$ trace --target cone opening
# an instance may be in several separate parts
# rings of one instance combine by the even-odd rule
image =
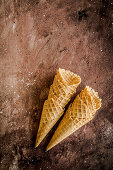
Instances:
[[[59,69],[60,74],[65,83],[69,86],[72,85],[77,85],[78,86],[80,84],[81,80],[80,76],[77,75],[67,70],[61,69]]]
[[[101,106],[101,100],[98,95],[98,93],[94,91],[91,87],[87,86],[85,88],[87,91],[92,97],[96,105],[96,109],[98,110]]]

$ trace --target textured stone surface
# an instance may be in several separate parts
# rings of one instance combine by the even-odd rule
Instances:
[[[12,1],[8,0],[0,0],[0,77],[1,82],[0,85],[0,141],[1,170],[15,170],[19,169],[32,170],[43,170],[47,169],[58,170],[66,170],[64,169],[77,170],[109,170],[113,169],[113,54],[113,39],[112,32],[113,24],[111,19],[112,15],[112,9],[113,3],[109,0],[99,0],[78,1],[72,0],[16,0]],[[102,99],[102,107],[97,113],[94,119],[51,150],[49,152],[45,152],[45,147],[48,143],[52,134],[56,127],[54,128],[37,149],[34,149],[34,143],[42,110],[43,104],[48,95],[49,88],[52,83],[55,73],[59,67],[69,69],[81,76],[82,82],[77,91],[78,94],[85,85],[89,85],[97,91]]]

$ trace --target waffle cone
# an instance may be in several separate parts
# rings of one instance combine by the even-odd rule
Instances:
[[[101,106],[101,99],[99,99],[98,94],[97,92],[96,92],[91,88],[87,86],[86,86],[84,90],[82,90],[80,94],[77,96],[72,104],[71,103],[69,107],[66,112],[66,113],[63,118],[54,134],[49,144],[48,145],[46,150],[49,150],[63,140],[74,132],[81,127],[91,120],[96,112]]]
[[[62,115],[64,110],[62,108],[57,101],[56,101],[52,98],[50,99],[49,99],[45,101],[42,113],[39,127],[38,131],[37,136],[35,147],[37,147],[43,139],[51,129],[51,128],[53,125],[54,124],[58,121],[59,117]]]
[[[64,108],[69,101],[70,99],[76,91],[77,86],[79,85],[81,81],[80,77],[73,73],[69,71],[63,69],[59,69],[55,77],[52,85],[51,85],[49,93],[48,98],[45,102],[44,104],[42,113],[41,118],[37,135],[36,144],[35,142],[35,147],[37,147],[48,133],[56,123],[62,115],[64,111]]]
[[[81,81],[80,77],[77,75],[67,70],[61,69],[59,69],[58,72],[55,77],[52,85],[51,85],[49,93],[48,98],[54,98],[55,100],[62,101],[63,99],[67,101],[63,103],[64,102],[60,103],[61,107],[65,107],[65,106],[68,102],[72,96],[72,95],[76,93],[76,89],[80,83]]]

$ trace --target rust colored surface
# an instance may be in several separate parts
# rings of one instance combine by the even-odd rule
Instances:
[[[96,0],[81,1],[69,0],[18,0],[12,1],[8,0],[4,0],[0,2],[0,86],[0,150],[1,162],[0,169],[5,170],[9,169],[12,170],[44,170],[48,169],[55,170],[63,170],[67,169],[72,170],[109,170],[113,169],[113,47],[113,39],[112,32],[113,24],[111,19],[113,2],[105,0],[100,1]],[[34,143],[42,110],[43,104],[48,95],[49,88],[52,83],[55,74],[59,67],[71,70],[81,76],[82,82],[77,91],[77,93],[81,91],[85,85],[89,85],[97,91],[102,99],[102,107],[97,113],[94,119],[48,152],[45,152],[45,147],[49,141],[54,129],[50,133],[36,150],[34,147]]]

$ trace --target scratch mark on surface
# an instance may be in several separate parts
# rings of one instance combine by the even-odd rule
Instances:
[[[40,53],[44,48],[50,40],[52,38],[49,38],[44,45],[43,45],[35,56],[35,57],[39,55]]]

